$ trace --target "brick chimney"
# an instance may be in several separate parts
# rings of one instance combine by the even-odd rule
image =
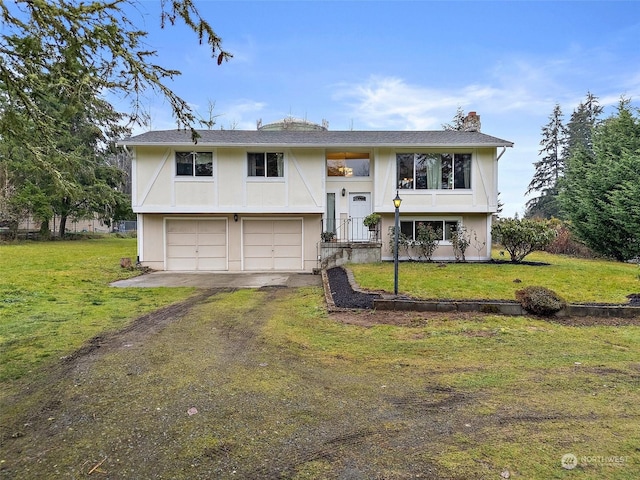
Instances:
[[[467,114],[463,121],[463,126],[462,130],[470,132],[481,132],[481,127],[480,116],[475,113],[477,112],[473,111]]]

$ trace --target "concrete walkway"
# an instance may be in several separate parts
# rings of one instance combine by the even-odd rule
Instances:
[[[110,286],[119,287],[137,287],[141,288],[160,287],[186,287],[209,288],[246,288],[322,286],[322,276],[308,273],[274,272],[235,273],[219,272],[174,272],[158,271],[115,282]]]

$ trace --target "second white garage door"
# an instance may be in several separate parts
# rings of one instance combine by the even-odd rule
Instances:
[[[210,271],[227,270],[227,244],[226,221],[222,219],[209,220],[199,219],[172,219],[166,221],[166,270],[179,271]]]
[[[261,270],[266,271],[270,270],[295,271],[303,269],[302,228],[302,219],[293,219],[289,220],[243,220],[243,270]]]

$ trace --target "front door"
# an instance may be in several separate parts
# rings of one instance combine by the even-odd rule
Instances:
[[[349,214],[351,222],[350,228],[351,238],[354,241],[369,241],[369,236],[368,227],[364,226],[363,219],[372,212],[371,207],[371,195],[368,191],[367,193],[349,193]]]

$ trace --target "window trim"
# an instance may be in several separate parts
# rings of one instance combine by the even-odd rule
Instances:
[[[457,216],[437,217],[432,216],[428,217],[400,217],[400,231],[402,231],[402,223],[413,222],[413,236],[412,240],[415,240],[416,224],[422,222],[443,222],[443,238],[439,240],[439,245],[450,245],[452,244],[451,240],[445,238],[445,233],[446,223],[452,223],[454,222],[460,225],[464,225],[462,220],[462,216]]]
[[[367,151],[342,151],[338,152],[334,151],[327,151],[325,154],[325,171],[326,177],[331,179],[364,180],[372,178],[372,166],[373,164],[371,152]],[[367,161],[367,175],[354,175],[356,174],[347,175],[348,169],[355,170],[348,164],[360,161]],[[331,175],[330,162],[335,163],[334,168],[337,170],[343,169],[343,175]]]
[[[394,180],[396,189],[406,192],[425,193],[446,193],[450,194],[455,193],[459,194],[464,193],[471,193],[474,188],[473,178],[474,176],[474,159],[476,155],[475,149],[450,149],[445,150],[435,150],[431,151],[413,150],[409,151],[399,150],[395,152],[395,171]],[[416,171],[416,155],[432,156],[437,155],[442,162],[442,155],[451,155],[451,178],[450,180],[451,188],[417,188]],[[469,155],[469,188],[455,188],[455,160],[457,155]],[[398,157],[401,155],[413,155],[412,178],[407,180],[411,182],[411,187],[404,187],[400,186],[399,178]],[[442,177],[439,181],[442,182]]]
[[[257,182],[261,183],[263,182],[284,183],[287,175],[287,157],[285,151],[265,151],[267,150],[259,151],[247,150],[245,157],[245,177],[248,182]],[[282,176],[267,176],[267,154],[282,154]],[[254,175],[250,175],[249,154],[261,154],[263,155],[265,175],[261,176]]]
[[[193,150],[189,151],[183,150],[174,150],[173,155],[173,172],[175,181],[202,182],[212,182],[216,176],[216,155],[214,151],[210,150]],[[211,154],[211,175],[195,175],[195,159],[193,158],[193,154],[203,154],[201,153]],[[178,160],[177,156],[181,153],[188,153],[192,154],[192,175],[184,175],[178,174]]]

